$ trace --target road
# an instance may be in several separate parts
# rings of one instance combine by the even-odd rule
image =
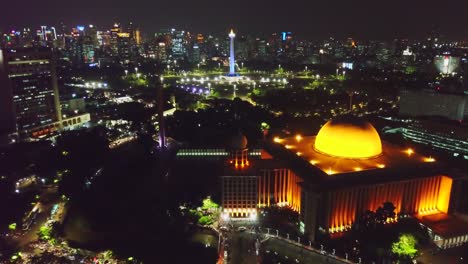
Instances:
[[[255,241],[253,235],[249,234],[245,232],[234,232],[229,235],[230,249],[229,253],[230,255],[228,263],[237,264],[251,264],[260,263],[255,253],[255,244],[254,246]]]
[[[228,261],[223,263],[234,264],[248,264],[271,263],[303,263],[344,264],[345,262],[336,259],[331,256],[318,253],[285,241],[280,239],[277,239],[272,237],[261,244],[260,256],[256,256],[255,247],[255,243],[257,235],[245,232],[232,231],[228,236],[229,245],[228,256],[229,254]]]
[[[43,201],[39,201],[35,207],[37,207],[40,213],[37,214],[28,229],[23,232],[23,234],[16,239],[17,245],[20,249],[31,242],[37,240],[38,237],[37,234],[41,226],[43,226],[49,217],[54,204],[59,201],[59,197],[57,193],[57,186],[46,188],[42,188],[40,195]]]
[[[283,240],[275,239],[274,238],[268,240],[262,244],[263,252],[267,259],[269,254],[273,259],[284,260],[289,260],[293,263],[316,263],[339,264],[345,263],[329,256],[323,255],[318,253],[314,251],[308,250],[290,243],[288,243]]]

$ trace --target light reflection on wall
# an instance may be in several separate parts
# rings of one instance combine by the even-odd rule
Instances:
[[[446,176],[437,176],[433,177],[397,182],[369,186],[365,186],[358,188],[349,188],[333,191],[327,194],[328,203],[326,207],[330,208],[328,216],[325,221],[330,233],[344,231],[350,228],[355,219],[367,210],[376,211],[379,206],[388,201],[394,203],[396,213],[402,213],[426,215],[442,212],[447,214],[449,205],[452,183],[452,179]]]
[[[281,206],[287,206],[297,212],[300,212],[301,200],[301,188],[298,183],[302,180],[289,169],[276,169],[274,170],[263,170],[263,175],[260,176],[258,182],[258,207],[268,207],[274,204]]]

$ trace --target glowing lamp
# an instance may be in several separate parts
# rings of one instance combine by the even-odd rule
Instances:
[[[273,141],[276,143],[281,143],[283,140],[282,139],[278,137],[274,137]]]
[[[302,154],[302,152],[296,152],[297,157],[298,156],[301,156]]]
[[[362,168],[358,167],[356,167],[355,166],[354,171],[362,171]]]
[[[298,136],[297,134],[295,138],[297,142],[299,142],[304,138],[302,136],[298,134]]]
[[[224,221],[228,221],[229,219],[229,214],[225,213],[222,214],[222,218]]]
[[[377,167],[382,169],[385,168],[385,164],[377,164]]]
[[[425,159],[424,157],[424,162],[435,162],[436,160],[432,157],[426,157]]]
[[[287,149],[291,149],[295,146],[289,145],[285,145],[285,148]]]
[[[318,164],[318,161],[314,160],[310,160],[310,162],[313,166],[314,165]]]
[[[409,155],[407,156],[412,156],[410,155],[414,154],[414,150],[410,148],[408,148],[405,152]]]

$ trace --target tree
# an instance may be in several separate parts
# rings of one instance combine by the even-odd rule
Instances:
[[[384,224],[388,219],[394,219],[396,215],[395,211],[396,207],[390,202],[385,202],[382,206],[377,209],[375,214],[376,220],[376,222],[380,224]]]
[[[416,255],[418,251],[416,248],[417,243],[416,239],[413,235],[409,234],[401,234],[398,240],[392,244],[392,252],[402,258],[412,258]]]
[[[199,218],[198,223],[205,226],[210,225],[213,223],[213,220],[211,216],[203,216]]]
[[[374,212],[370,210],[366,210],[361,216],[359,220],[359,228],[364,227],[368,228],[370,227],[374,227],[376,222],[376,219],[375,212]]]
[[[210,197],[207,197],[207,198],[203,200],[202,205],[202,209],[208,211],[213,211],[219,208],[219,205],[212,201]]]

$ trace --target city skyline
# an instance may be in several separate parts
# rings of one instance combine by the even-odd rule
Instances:
[[[63,264],[86,263],[131,264],[163,263],[238,264],[303,263],[326,264],[414,263],[468,263],[468,31],[465,20],[468,1],[369,1],[234,1],[227,3],[211,0],[190,1],[108,0],[92,1],[26,0],[5,2],[0,27],[0,263],[34,263]]]
[[[175,27],[197,32],[218,34],[233,28],[237,31],[247,34],[264,34],[281,31],[291,31],[301,38],[310,39],[319,39],[332,36],[339,38],[351,37],[367,39],[422,38],[435,29],[447,38],[464,40],[468,30],[461,27],[465,21],[462,11],[468,9],[468,3],[450,0],[441,5],[439,1],[426,1],[424,5],[398,0],[389,5],[363,0],[339,4],[340,8],[336,8],[336,3],[301,3],[297,1],[288,4],[287,10],[280,5],[257,2],[253,3],[241,0],[224,12],[211,0],[193,3],[189,1],[178,2],[177,5],[170,3],[153,3],[146,0],[133,1],[131,4],[122,0],[112,2],[105,0],[98,3],[89,0],[73,3],[62,3],[51,0],[47,0],[40,3],[29,1],[25,4],[31,6],[27,10],[23,8],[24,3],[9,2],[5,6],[6,11],[0,25],[0,29],[4,31],[14,28],[26,26],[57,25],[62,22],[70,27],[80,24],[94,24],[100,27],[110,27],[113,22],[132,21],[147,33],[157,32],[161,29]],[[21,17],[17,15],[19,9],[22,13]]]

